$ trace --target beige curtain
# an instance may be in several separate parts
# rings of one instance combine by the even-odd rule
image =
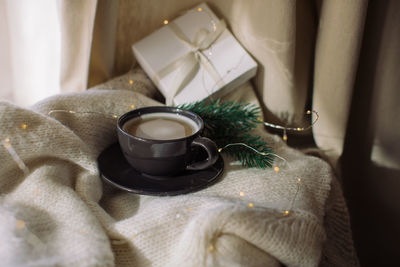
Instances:
[[[89,64],[91,51],[93,31],[96,12],[97,0],[87,0],[83,1],[75,0],[70,1],[66,0],[59,0],[60,10],[61,47],[60,82],[61,92],[79,91],[87,89]]]
[[[79,1],[60,0],[56,1],[48,0],[31,1],[27,0],[0,0],[0,99],[6,99],[21,105],[28,106],[48,96],[62,92],[80,91],[87,89],[89,62],[97,2],[96,0]]]
[[[322,119],[314,126],[314,135],[317,145],[335,157],[340,156],[342,151],[355,78],[356,75],[366,13],[367,9],[367,1],[361,0],[355,1],[324,1],[321,7],[318,34],[316,42],[313,96],[313,108],[318,111]]]

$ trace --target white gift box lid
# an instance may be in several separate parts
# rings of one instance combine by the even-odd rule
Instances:
[[[173,99],[173,105],[178,105],[202,100],[210,96],[215,97],[220,97],[242,84],[256,75],[257,64],[238,42],[227,28],[221,34],[207,49],[201,50],[201,53],[206,57],[220,77],[218,83],[213,76],[199,63],[199,69],[192,79],[188,82],[184,88],[177,93]],[[167,66],[181,58],[183,56],[191,52],[191,47],[181,40],[167,24],[133,45],[132,47],[134,55],[141,66],[153,81],[164,96],[167,96],[173,82],[178,72],[178,68],[161,78],[158,78],[158,73]],[[202,3],[174,20],[173,23],[178,26],[184,35],[192,42],[199,30],[204,29],[210,32],[214,31],[219,20],[206,4]]]

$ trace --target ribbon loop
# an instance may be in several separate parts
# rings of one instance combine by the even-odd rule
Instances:
[[[158,72],[155,78],[158,81],[172,72],[178,70],[171,86],[165,96],[167,105],[173,105],[173,98],[196,76],[201,64],[214,80],[217,85],[222,85],[223,83],[222,79],[213,65],[203,53],[202,51],[210,47],[218,38],[226,28],[226,24],[224,20],[220,20],[214,27],[214,31],[210,32],[205,29],[200,29],[195,36],[192,43],[176,24],[172,22],[168,24],[173,33],[184,43],[190,47],[190,52],[171,63]]]
[[[209,33],[209,31],[205,29],[200,29],[197,33],[194,39],[194,43],[197,48],[200,49],[204,49],[207,47],[204,47],[203,42],[206,38]]]

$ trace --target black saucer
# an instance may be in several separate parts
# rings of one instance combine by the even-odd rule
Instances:
[[[120,189],[137,194],[164,196],[169,196],[187,193],[202,189],[212,185],[223,172],[224,164],[223,160],[220,156],[214,165],[206,169],[199,171],[186,171],[174,177],[153,177],[145,175],[133,169],[125,159],[123,155],[118,142],[105,149],[98,157],[98,165],[102,179],[114,186]]]

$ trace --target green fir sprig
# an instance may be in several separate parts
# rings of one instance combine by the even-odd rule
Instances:
[[[207,103],[204,101],[181,105],[179,108],[192,111],[200,116],[203,120],[205,125],[204,130],[202,135],[211,139],[216,143],[219,148],[224,148],[221,150],[242,163],[243,166],[251,167],[264,168],[271,167],[273,162],[274,158],[270,153],[273,151],[267,145],[267,143],[258,136],[253,136],[251,133],[261,121],[259,120],[260,114],[260,108],[252,104],[237,103],[233,101],[222,102],[218,99]],[[232,145],[237,143],[246,144],[244,145]],[[250,147],[258,151],[258,153],[248,147]]]

